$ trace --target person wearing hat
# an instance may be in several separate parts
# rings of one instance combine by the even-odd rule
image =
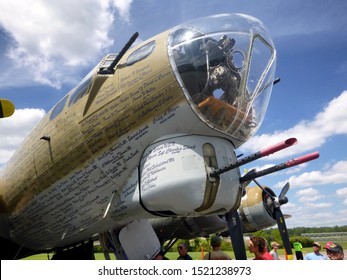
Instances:
[[[185,243],[181,243],[178,247],[178,251],[179,255],[177,259],[178,260],[192,260],[192,258],[188,253],[188,247]]]
[[[327,257],[324,255],[320,253],[321,246],[318,242],[314,242],[313,245],[313,252],[307,254],[304,258],[304,260],[327,260]]]
[[[205,255],[203,259],[206,260],[229,260],[231,259],[229,255],[221,250],[221,246],[222,240],[221,238],[215,235],[213,237],[212,235],[210,242],[212,249],[212,251]]]
[[[344,252],[342,246],[338,243],[336,243],[331,241],[327,243],[326,244],[324,247],[326,250],[327,256],[328,256],[330,260],[343,260],[344,258]]]
[[[279,243],[275,242],[272,242],[271,245],[272,250],[270,251],[270,255],[272,256],[274,260],[280,260],[279,256],[278,255],[277,249],[279,248]]]

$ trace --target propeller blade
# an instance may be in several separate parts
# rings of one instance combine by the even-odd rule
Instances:
[[[226,218],[228,222],[229,233],[231,238],[233,248],[236,260],[247,260],[247,258],[243,235],[242,225],[237,211],[233,211],[235,212],[230,212],[226,213]]]
[[[283,188],[282,187],[281,193],[280,193],[278,198],[280,199],[281,198],[285,196],[288,191],[290,187],[290,185],[288,181]]]
[[[269,196],[273,202],[275,199],[275,197],[269,192],[255,179],[252,180],[257,184],[257,185],[261,190],[262,188],[262,191],[269,195]]]
[[[276,219],[278,226],[279,231],[285,248],[289,261],[293,259],[293,255],[291,245],[289,238],[289,236],[284,218],[282,213],[279,207],[274,208]]]

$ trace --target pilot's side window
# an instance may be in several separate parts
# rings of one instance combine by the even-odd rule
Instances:
[[[126,63],[127,66],[131,65],[149,56],[153,51],[155,47],[155,41],[152,41],[150,42],[136,50],[132,53],[129,56]]]
[[[89,92],[91,81],[93,76],[90,76],[90,77],[80,84],[71,95],[69,103],[69,107],[70,106],[75,103],[85,95]]]
[[[50,116],[50,120],[52,120],[57,116],[59,115],[62,110],[63,112],[64,106],[65,108],[65,104],[67,100],[67,96],[65,97],[57,104],[55,106],[52,111]]]

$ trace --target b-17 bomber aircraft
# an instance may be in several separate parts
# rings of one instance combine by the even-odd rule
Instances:
[[[278,224],[285,244],[289,243],[284,220],[280,206],[286,202],[285,194],[290,186],[285,186],[278,198],[270,188],[260,186],[250,188],[248,184],[260,176],[317,158],[317,152],[260,171],[252,170],[242,177],[239,167],[251,161],[296,144],[296,138],[291,138],[240,159],[234,151],[255,134],[263,121],[275,79],[276,50],[269,33],[260,21],[248,15],[236,14],[222,14],[195,20],[175,27],[132,47],[139,33],[134,34],[118,54],[109,54],[74,88],[52,108],[27,137],[0,173],[0,229],[1,259],[18,259],[42,252],[55,252],[54,259],[93,259],[93,241],[99,240],[106,255],[113,251],[118,259],[153,259],[164,244],[182,237],[190,238],[229,231],[237,259],[245,259],[242,234]],[[286,246],[287,253],[291,254],[291,248]]]

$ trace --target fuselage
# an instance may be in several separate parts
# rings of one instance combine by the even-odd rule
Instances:
[[[1,214],[2,224],[0,231],[1,237],[7,238],[24,247],[41,250],[62,246],[87,239],[97,233],[120,227],[135,219],[146,219],[156,217],[179,217],[211,215],[239,208],[241,196],[238,168],[224,174],[217,179],[209,178],[210,171],[232,163],[236,160],[234,150],[251,137],[257,130],[264,116],[272,86],[275,61],[275,53],[271,40],[262,25],[255,19],[239,15],[222,15],[176,27],[160,34],[129,50],[117,64],[114,74],[103,74],[100,70],[111,62],[115,55],[107,55],[77,87],[72,90],[46,115],[29,135],[1,172],[0,183]],[[257,58],[262,50],[268,56],[257,64]]]

